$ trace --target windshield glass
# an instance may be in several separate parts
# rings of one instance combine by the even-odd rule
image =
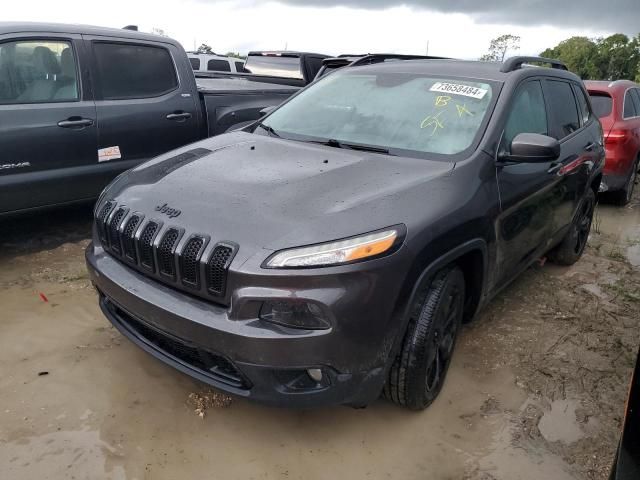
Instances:
[[[264,123],[269,126],[279,135],[290,139],[317,141],[336,140],[340,142],[376,146],[397,154],[439,154],[450,155],[462,152],[471,146],[486,115],[493,96],[491,84],[470,80],[437,78],[405,73],[367,73],[353,70],[335,72],[304,91],[270,115]]]

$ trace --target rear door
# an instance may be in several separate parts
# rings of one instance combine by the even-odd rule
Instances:
[[[95,104],[83,73],[86,61],[80,36],[70,34],[31,33],[0,36],[0,153],[0,213],[72,201],[97,195],[94,174],[97,143]]]
[[[599,132],[587,103],[586,96],[581,86],[572,82],[554,78],[546,80],[543,84],[547,107],[550,112],[550,135],[560,141],[561,151],[559,159],[549,169],[558,178],[554,196],[554,211],[552,235],[556,241],[563,236],[571,223],[588,185],[591,170],[597,159],[602,153],[602,147],[600,143]]]
[[[183,68],[177,68],[184,54],[171,44],[132,40],[120,40],[108,37],[85,36],[93,57],[93,79],[96,90],[96,106],[99,125],[98,140],[99,158],[101,162],[124,163],[127,168],[165,152],[197,140],[199,136],[198,100],[185,78],[180,78],[179,72],[185,72]]]

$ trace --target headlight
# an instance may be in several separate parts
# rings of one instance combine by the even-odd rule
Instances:
[[[268,268],[294,268],[336,265],[350,263],[390,253],[399,245],[404,233],[404,228],[398,227],[391,227],[384,230],[332,242],[305,247],[288,249],[277,252],[266,260],[264,266]]]

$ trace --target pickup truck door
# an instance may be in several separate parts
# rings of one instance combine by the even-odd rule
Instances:
[[[80,35],[30,32],[25,34],[15,33],[0,36],[0,213],[25,209],[89,198],[96,195],[100,189],[96,184],[97,146],[96,112],[92,94],[86,78],[86,58]]]
[[[127,168],[168,151],[198,140],[202,133],[200,128],[201,116],[199,99],[192,70],[185,52],[168,43],[83,35],[93,58],[92,78],[96,91],[96,106],[99,125],[98,146],[105,162],[124,163]]]
[[[496,174],[500,196],[501,210],[496,225],[497,247],[497,274],[493,281],[494,288],[498,289],[510,281],[534,260],[543,253],[551,240],[552,228],[557,207],[560,200],[559,179],[553,166],[553,162],[537,163],[517,163],[498,161],[496,168]],[[519,86],[512,100],[505,124],[500,151],[508,151],[511,142],[518,133],[528,133],[549,134],[549,117],[545,104],[541,82],[537,80],[529,80]]]

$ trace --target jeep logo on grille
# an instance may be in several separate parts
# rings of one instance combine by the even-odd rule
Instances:
[[[167,215],[171,218],[173,218],[177,217],[181,214],[181,210],[172,208],[170,207],[165,203],[166,204],[156,206],[155,209],[156,211]]]

